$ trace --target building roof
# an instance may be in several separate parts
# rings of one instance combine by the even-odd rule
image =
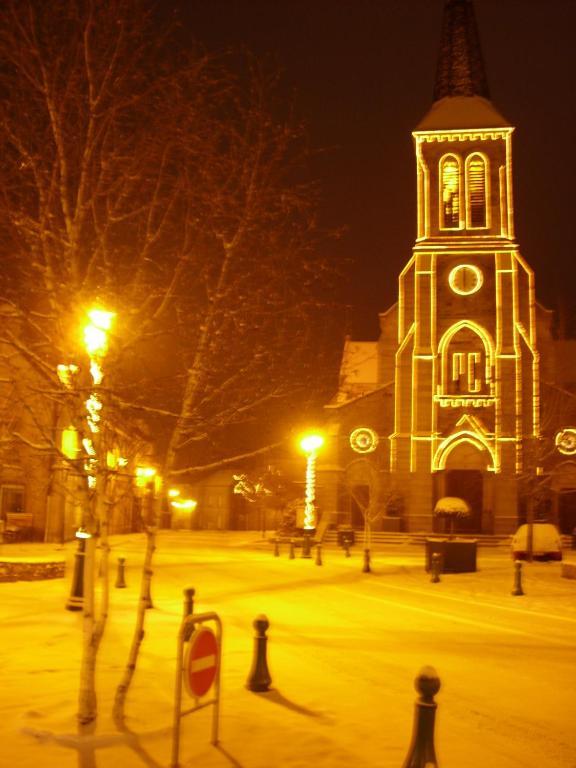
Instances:
[[[479,96],[489,99],[489,90],[483,62],[472,0],[446,0],[444,8],[439,59],[438,60],[434,93],[434,102],[449,96]]]
[[[416,128],[416,132],[461,130],[476,129],[483,129],[511,127],[510,122],[495,109],[491,102],[480,96],[455,96],[453,97],[445,97],[435,102]]]
[[[346,337],[341,363],[339,389],[330,405],[340,405],[374,390],[378,387],[378,365],[377,342],[354,341]]]
[[[444,8],[440,48],[434,88],[434,105],[417,127],[418,131],[476,128],[490,128],[509,127],[510,123],[496,110],[489,100],[489,92],[472,0],[446,0]]]

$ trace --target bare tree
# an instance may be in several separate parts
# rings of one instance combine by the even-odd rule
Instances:
[[[311,392],[322,398],[322,382],[329,368],[325,363],[326,320],[320,314],[320,301],[327,298],[333,271],[316,247],[315,193],[305,174],[306,134],[278,97],[278,84],[247,55],[208,55],[192,45],[182,46],[172,27],[163,24],[145,0],[7,0],[2,11],[0,34],[0,298],[18,322],[2,326],[1,341],[36,373],[35,394],[25,405],[45,435],[41,448],[56,449],[58,413],[67,412],[81,436],[86,429],[85,399],[93,384],[80,338],[81,316],[94,301],[116,312],[119,319],[106,362],[107,376],[102,388],[107,420],[116,424],[145,419],[154,432],[165,478],[260,451],[280,438],[282,410],[289,404],[308,407]],[[94,668],[107,614],[105,603],[98,621],[86,624],[83,675],[91,681],[80,702],[79,721],[89,723],[95,719]],[[107,511],[113,503],[102,461],[108,446],[102,436],[99,444],[100,488],[84,500],[93,529],[106,532]],[[119,723],[143,633],[142,612],[116,709]],[[152,513],[147,520],[146,574],[150,576],[158,517]],[[79,371],[75,387],[66,386],[56,373],[58,364],[74,364]],[[45,402],[53,403],[56,414],[47,424]]]
[[[525,439],[523,449],[523,465],[520,477],[520,496],[525,506],[526,520],[528,527],[527,556],[530,561],[533,555],[533,526],[535,521],[547,513],[552,497],[552,482],[554,475],[554,470],[559,458],[556,436],[560,430],[573,423],[576,416],[576,395],[555,384],[543,382],[540,389],[540,432],[538,436]]]

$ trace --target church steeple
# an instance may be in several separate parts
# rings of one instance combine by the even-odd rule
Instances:
[[[444,7],[440,51],[437,67],[434,91],[434,102],[446,97],[463,96],[479,96],[489,99],[489,90],[484,67],[472,0],[446,0]]]

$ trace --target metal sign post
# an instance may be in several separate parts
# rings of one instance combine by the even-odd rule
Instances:
[[[171,768],[179,768],[180,730],[182,717],[209,706],[213,706],[212,733],[211,743],[215,746],[218,742],[222,625],[217,613],[192,614],[184,617],[180,627],[178,638],[173,730]],[[183,684],[189,696],[193,698],[194,706],[182,709],[182,692]],[[201,699],[211,691],[213,696],[205,700]],[[209,625],[214,624],[215,632]]]

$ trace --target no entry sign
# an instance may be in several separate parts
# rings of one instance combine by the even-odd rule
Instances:
[[[218,670],[218,643],[214,632],[207,627],[201,626],[191,635],[186,652],[183,669],[185,684],[189,695],[199,698],[206,694],[212,686]]]

